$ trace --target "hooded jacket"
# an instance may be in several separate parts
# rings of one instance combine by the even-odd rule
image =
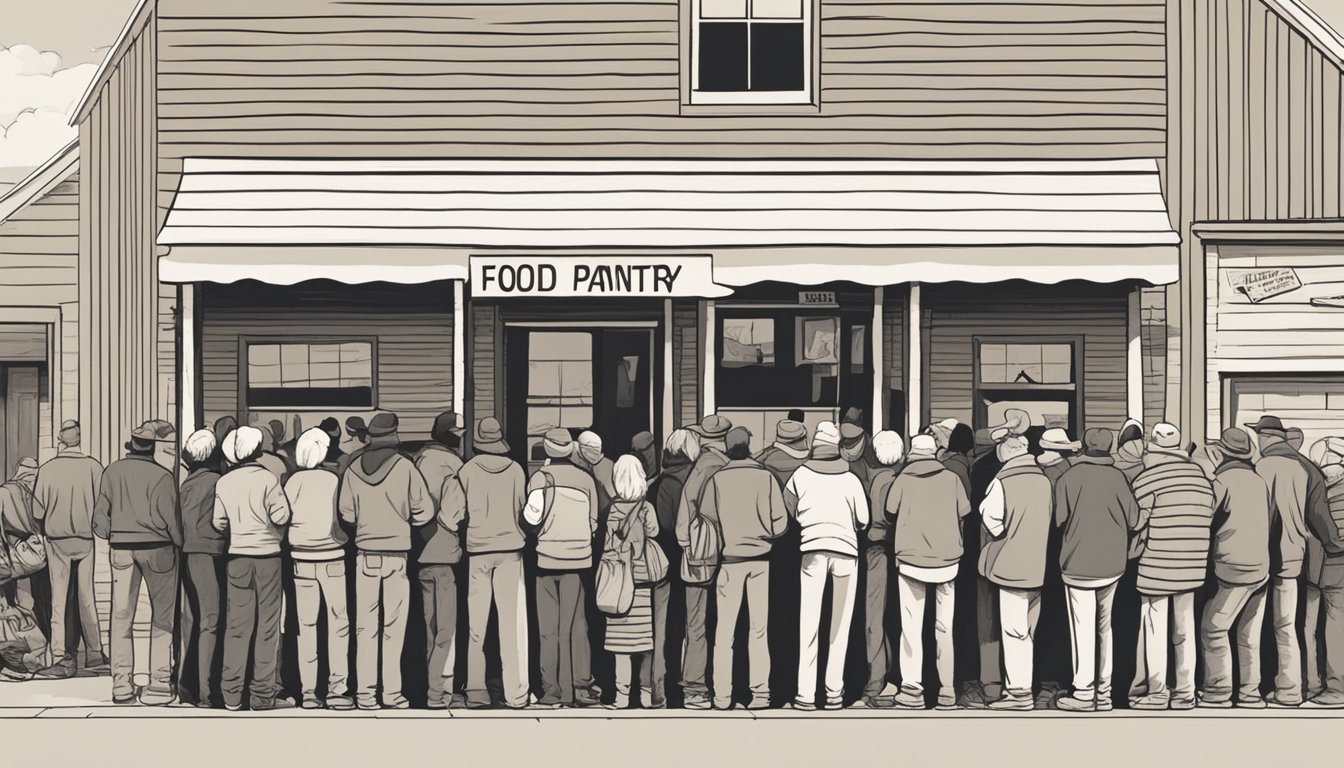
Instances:
[[[1270,564],[1270,531],[1273,513],[1268,489],[1263,479],[1248,461],[1228,461],[1216,470],[1213,483],[1215,500],[1212,542],[1212,557],[1215,576],[1223,583],[1234,585],[1256,585],[1268,580]]]
[[[506,456],[482,453],[475,456],[465,463],[458,475],[465,498],[466,522],[465,545],[467,554],[481,554],[515,552],[523,549],[525,541],[521,526],[521,516],[525,500],[527,479],[521,465]]]
[[[1145,468],[1134,482],[1134,493],[1142,511],[1144,544],[1139,557],[1137,590],[1144,595],[1169,595],[1192,591],[1202,586],[1206,577],[1214,502],[1213,487],[1201,467],[1185,455],[1151,448],[1145,459]]]
[[[971,468],[972,466],[970,457],[965,454],[952,452],[945,455],[942,460],[943,465],[960,479],[966,492],[969,500],[972,494]]]
[[[39,469],[34,489],[37,505],[35,512],[39,520],[44,520],[44,533],[51,538],[66,538],[93,539],[92,520],[94,505],[104,468],[98,461],[72,448],[63,448],[60,453]]]
[[[411,527],[428,524],[435,517],[433,503],[424,479],[409,459],[400,455],[394,447],[370,447],[349,464],[342,479],[338,506],[341,519],[355,527],[355,542],[358,549],[365,552],[405,553],[411,549]]]
[[[598,529],[600,494],[597,483],[589,472],[567,461],[557,460],[553,464],[537,469],[528,484],[525,517],[529,523],[539,526],[536,545],[539,569],[570,571],[585,570],[592,566],[593,536]]]
[[[756,454],[755,460],[769,471],[776,479],[781,489],[786,485],[794,472],[808,460],[808,452],[806,448],[794,447],[777,441]]]
[[[1087,587],[1094,583],[1112,581],[1124,574],[1127,561],[1129,533],[1137,529],[1140,521],[1138,505],[1127,479],[1110,458],[1083,455],[1060,479],[1054,489],[1055,524],[1063,529],[1060,565],[1065,584]]]
[[[786,532],[788,517],[782,491],[773,474],[752,459],[732,460],[713,475],[702,494],[700,509],[703,518],[718,523],[721,535],[723,562],[730,563],[762,559],[770,556],[771,542]]]
[[[1043,586],[1051,522],[1053,490],[1051,481],[1029,454],[1008,459],[991,485],[981,506],[981,515],[987,540],[982,547],[978,567],[980,575],[992,583],[1015,589],[1039,589]]]
[[[1143,433],[1143,425],[1132,417],[1123,424],[1117,439],[1117,446],[1114,457],[1115,467],[1123,473],[1131,485],[1144,468],[1143,461],[1144,450]],[[1138,435],[1138,439],[1126,439],[1123,443],[1119,443],[1119,439],[1130,437],[1134,432]]]
[[[1264,448],[1254,468],[1268,487],[1273,511],[1281,528],[1273,560],[1274,575],[1285,578],[1295,578],[1301,575],[1306,551],[1307,530],[1305,512],[1308,500],[1308,474],[1300,462],[1300,454],[1285,441],[1278,441]]]
[[[415,463],[425,480],[432,501],[437,512],[438,524],[424,526],[418,530],[420,550],[416,561],[422,565],[450,565],[460,562],[462,555],[460,526],[466,511],[459,476],[464,464],[460,457],[446,446],[439,443],[431,443],[424,446],[416,456]]]
[[[93,529],[95,535],[108,540],[110,545],[116,547],[150,546],[171,544],[181,546],[182,541],[181,524],[177,506],[177,491],[171,473],[147,455],[132,454],[112,463],[104,473],[94,510]]]
[[[829,459],[810,459],[794,473],[785,488],[785,503],[798,519],[801,537],[800,552],[827,552],[857,558],[858,531],[869,525],[870,517],[866,493],[859,478],[850,471],[848,463],[841,458]]]
[[[898,563],[922,569],[939,569],[957,565],[964,551],[962,520],[971,509],[963,481],[934,457],[911,460],[892,483],[885,502],[885,514],[892,518],[894,555]]]

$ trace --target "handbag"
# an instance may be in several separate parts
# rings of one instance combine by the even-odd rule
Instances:
[[[31,576],[47,568],[47,555],[44,538],[35,533],[12,544],[2,516],[0,514],[0,584],[6,582]],[[21,485],[16,485],[20,490],[27,494],[33,503],[37,503],[31,492]]]
[[[595,573],[595,602],[600,612],[606,615],[619,617],[628,613],[633,605],[634,595],[634,553],[629,541],[630,529],[636,514],[630,513],[618,530],[611,535],[612,545],[605,547]]]

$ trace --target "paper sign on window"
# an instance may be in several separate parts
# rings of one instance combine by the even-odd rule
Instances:
[[[1236,291],[1246,296],[1251,303],[1259,303],[1267,299],[1290,292],[1302,287],[1302,283],[1294,270],[1290,268],[1278,268],[1276,269],[1250,270],[1241,270],[1229,272],[1229,282]]]

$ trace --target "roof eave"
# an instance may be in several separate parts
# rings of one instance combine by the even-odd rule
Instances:
[[[1327,23],[1301,0],[1261,0],[1265,5],[1302,35],[1324,56],[1337,68],[1344,70],[1344,36]]]
[[[149,18],[156,4],[156,0],[138,0],[136,7],[125,23],[115,42],[109,49],[98,69],[81,97],[69,123],[73,126],[78,126],[87,116],[97,102],[99,94],[131,46],[145,29]]]
[[[40,198],[55,186],[68,178],[78,168],[79,144],[77,138],[69,143],[13,187],[0,196],[0,225],[33,201]]]

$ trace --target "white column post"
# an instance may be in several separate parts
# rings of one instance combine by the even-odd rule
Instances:
[[[178,426],[179,443],[199,428],[196,422],[197,400],[197,345],[196,300],[197,286],[193,283],[187,283],[179,286],[180,337],[178,381],[179,385]]]
[[[667,437],[675,427],[675,415],[673,365],[673,341],[674,335],[672,299],[665,299],[663,311],[663,324],[662,365],[663,374],[662,389],[662,428],[660,436],[660,446],[666,444]]]
[[[907,441],[921,429],[923,417],[923,403],[924,397],[922,375],[922,308],[921,283],[911,282],[909,288],[907,333],[906,344],[908,364],[907,376],[908,386],[906,395],[907,409]]]
[[[1126,374],[1127,396],[1127,416],[1143,422],[1144,416],[1142,340],[1141,336],[1141,290],[1136,286],[1130,293],[1128,297],[1127,330],[1127,370]]]
[[[703,361],[702,394],[703,414],[708,415],[715,412],[715,379],[716,365],[715,352],[716,342],[715,331],[716,327],[715,310],[715,302],[707,299],[704,303],[704,315],[705,331],[703,337]]]
[[[884,288],[880,286],[874,289],[873,316],[870,333],[873,373],[872,430],[874,434],[884,428],[884,417],[886,367],[887,363],[884,353]]]
[[[465,399],[467,358],[464,339],[465,335],[464,286],[465,280],[452,280],[453,292],[452,303],[452,341],[453,345],[452,406],[454,413],[463,419],[464,425],[469,429],[471,425],[466,424]]]

